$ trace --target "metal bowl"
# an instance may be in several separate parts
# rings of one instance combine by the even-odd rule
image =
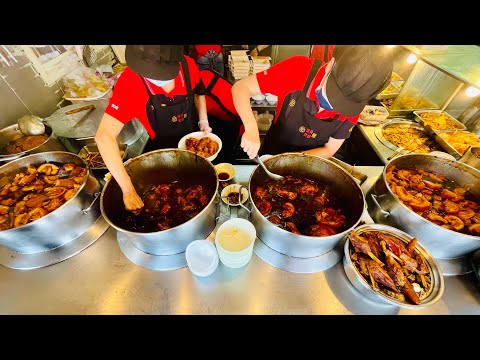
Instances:
[[[350,253],[350,241],[347,239],[344,246],[344,254],[343,263],[344,269],[348,278],[354,287],[363,295],[370,300],[383,304],[387,304],[410,309],[420,309],[432,305],[440,299],[444,291],[444,278],[440,268],[436,261],[424,247],[417,241],[415,249],[425,260],[431,272],[432,280],[432,288],[429,295],[418,305],[392,298],[380,292],[375,291],[360,273],[351,260]],[[359,235],[365,232],[372,231],[380,231],[392,235],[406,243],[413,239],[412,236],[394,227],[380,224],[366,224],[356,228],[354,231]]]
[[[48,141],[52,138],[53,132],[51,127],[44,123],[45,127],[45,134],[49,136],[43,143],[31,149],[14,154],[10,154],[0,155],[0,161],[9,161],[20,158],[25,155],[44,152],[49,150],[45,146]],[[4,128],[0,130],[0,149],[12,142],[24,136],[26,136],[19,130],[18,124],[14,124]]]

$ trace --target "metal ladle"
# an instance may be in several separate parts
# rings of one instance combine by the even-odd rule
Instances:
[[[261,160],[258,155],[253,159],[262,167],[269,177],[277,181],[280,180],[282,180],[284,177],[280,175],[272,173],[272,172],[267,169],[265,165]]]

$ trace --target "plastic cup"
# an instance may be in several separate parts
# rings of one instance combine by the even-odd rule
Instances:
[[[239,268],[246,265],[252,257],[254,244],[256,236],[256,230],[252,223],[242,218],[234,218],[226,221],[219,227],[215,235],[215,243],[220,261],[227,267],[235,268]]]
[[[219,262],[219,258],[217,253],[216,248],[210,241],[206,240],[195,240],[187,246],[185,254],[187,262],[188,267],[194,274],[198,276],[205,277],[210,275],[214,272],[217,267]]]

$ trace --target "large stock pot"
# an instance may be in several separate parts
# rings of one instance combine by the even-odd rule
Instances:
[[[213,230],[216,224],[215,220],[218,206],[218,178],[214,166],[208,160],[189,151],[178,149],[160,149],[143,154],[127,161],[124,165],[139,195],[143,194],[145,190],[156,184],[167,183],[182,179],[198,179],[210,189],[213,194],[205,208],[199,213],[188,221],[170,229],[148,233],[132,231],[119,225],[118,217],[129,215],[124,206],[122,192],[117,182],[113,177],[108,180],[102,191],[100,203],[102,213],[106,221],[119,232],[138,249],[146,253],[154,255],[171,255],[184,252],[189,243],[198,239],[205,239]]]
[[[480,199],[480,172],[469,166],[462,163],[428,154],[407,154],[395,158],[387,163],[381,175],[366,196],[369,212],[375,222],[394,226],[413,236],[436,258],[448,259],[460,257],[480,248],[480,237],[466,234],[447,229],[428,220],[419,215],[402,203],[394,194],[386,179],[386,172],[389,167],[421,169],[442,175],[459,185],[466,188],[471,194]]]
[[[25,156],[7,163],[0,167],[0,184],[6,184],[12,180],[17,173],[24,171],[30,165],[39,166],[47,161],[57,164],[73,163],[87,168],[87,176],[79,189],[71,199],[50,213],[34,221],[16,228],[0,231],[0,244],[14,251],[21,253],[37,253],[54,249],[71,241],[84,233],[92,225],[90,216],[86,216],[96,198],[99,194],[100,186],[97,180],[90,174],[87,164],[78,155],[62,151],[51,151]]]
[[[300,177],[306,177],[329,186],[340,201],[339,203],[344,205],[343,209],[347,217],[347,229],[342,232],[330,236],[318,237],[295,234],[280,228],[271,223],[267,218],[263,216],[255,204],[252,197],[252,190],[268,176],[260,166],[254,170],[249,180],[250,199],[252,203],[251,221],[256,228],[258,238],[271,248],[278,252],[293,257],[308,258],[323,255],[331,250],[344,239],[345,235],[359,223],[365,207],[364,195],[360,187],[352,176],[332,161],[316,156],[298,153],[285,153],[273,156],[264,162],[267,168],[273,172],[283,175],[290,174]]]

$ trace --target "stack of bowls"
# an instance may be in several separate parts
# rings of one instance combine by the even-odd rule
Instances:
[[[215,236],[215,243],[220,260],[225,266],[233,268],[239,268],[246,265],[252,257],[254,244],[256,236],[256,230],[252,223],[242,218],[235,218],[227,220],[218,229]]]
[[[201,277],[205,277],[211,275],[216,269],[218,265],[219,261],[218,255],[215,247],[210,241],[206,240],[195,240],[188,245],[185,253],[187,264],[190,270],[196,275]]]

